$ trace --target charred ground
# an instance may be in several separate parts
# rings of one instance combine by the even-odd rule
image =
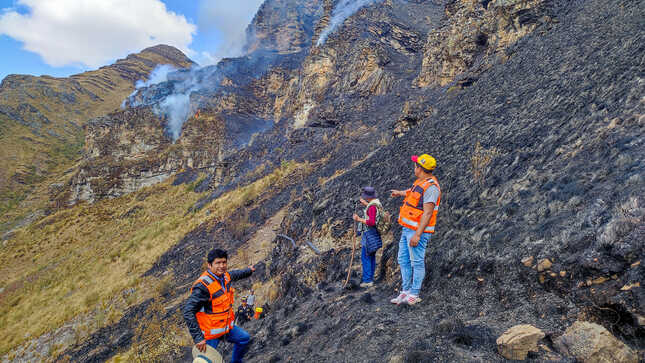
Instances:
[[[239,285],[241,291],[255,284],[270,285],[275,293],[266,306],[267,317],[244,326],[255,336],[248,361],[500,361],[494,341],[506,328],[523,323],[533,324],[547,333],[543,348],[528,359],[569,361],[554,349],[552,341],[577,319],[597,321],[642,355],[645,332],[638,320],[644,315],[645,291],[634,283],[643,281],[645,232],[643,108],[645,41],[642,29],[645,8],[643,1],[546,1],[514,16],[534,25],[533,30],[505,48],[502,55],[475,46],[463,72],[452,83],[425,88],[412,87],[428,54],[435,54],[423,43],[425,28],[404,18],[399,7],[366,8],[347,21],[347,29],[328,39],[325,47],[312,49],[301,67],[314,69],[296,76],[294,86],[272,100],[288,95],[273,130],[256,136],[253,142],[222,161],[232,173],[211,185],[211,200],[246,182],[260,160],[268,166],[254,177],[266,176],[284,160],[311,163],[311,167],[264,191],[243,206],[248,220],[254,227],[239,233],[223,220],[205,223],[178,242],[147,274],[161,277],[169,270],[174,275],[172,290],[157,299],[167,304],[168,318],[176,317],[181,295],[200,271],[205,252],[216,244],[232,251],[243,249],[254,230],[284,207],[288,209],[280,230],[298,241],[297,249],[277,238],[252,279]],[[395,212],[400,202],[384,196],[389,189],[405,187],[412,182],[409,155],[428,151],[440,161],[437,173],[443,194],[437,230],[427,251],[427,273],[420,307],[392,307],[387,301],[395,295],[399,280],[396,261],[398,231],[387,237],[379,263],[379,283],[368,291],[357,289],[357,270],[348,290],[341,289],[351,247],[351,215],[360,185],[375,185],[390,212]],[[101,330],[88,340],[64,353],[76,361],[102,360],[131,343],[132,328],[148,305],[137,306],[116,325]],[[401,9],[425,11],[432,17],[439,7],[434,2],[410,1]],[[319,64],[333,51],[335,69],[322,81],[317,78],[326,68]],[[293,128],[293,121],[307,102],[312,101],[305,124]],[[361,65],[351,59],[370,59],[368,75],[345,70]],[[302,243],[310,238],[323,252],[317,256]],[[543,258],[553,265],[539,273],[534,267]],[[446,14],[457,13],[461,2],[449,2]],[[488,42],[476,35],[473,42],[484,48]],[[356,49],[377,49],[360,58]],[[450,15],[436,28],[450,27]],[[535,262],[526,266],[520,261],[532,256]],[[95,346],[111,347],[97,352]]]

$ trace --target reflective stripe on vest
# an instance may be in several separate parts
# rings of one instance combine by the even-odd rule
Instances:
[[[441,191],[436,178],[433,176],[425,180],[421,179],[416,180],[409,192],[406,195],[406,197],[400,210],[398,222],[401,225],[416,231],[419,226],[422,216],[424,212],[423,207],[423,196],[427,189],[433,185],[435,185],[439,191],[439,195],[433,209],[433,212],[427,226],[424,228],[423,233],[434,233],[435,231],[436,217],[438,213],[441,197]]]
[[[413,221],[403,217],[401,217],[402,222],[403,222],[410,226],[415,227],[410,229],[416,230],[416,227],[417,229],[419,225],[418,222]],[[424,229],[424,233],[432,233],[435,231],[435,227],[433,226],[428,226]]]

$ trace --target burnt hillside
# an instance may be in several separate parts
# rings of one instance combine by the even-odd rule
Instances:
[[[97,199],[133,192],[120,187],[128,180],[159,173],[179,184],[195,182],[200,172],[207,175],[194,190],[204,195],[185,213],[213,213],[209,219],[185,235],[144,274],[159,280],[171,275],[170,286],[154,298],[164,306],[163,318],[183,329],[177,310],[191,282],[200,273],[205,252],[214,246],[228,247],[234,267],[256,262],[258,269],[254,277],[237,285],[239,295],[254,287],[268,312],[266,318],[244,326],[255,337],[247,358],[254,362],[301,361],[360,362],[503,361],[494,341],[509,327],[530,323],[546,333],[538,352],[528,354],[529,361],[575,361],[556,341],[576,320],[600,323],[643,359],[645,302],[643,287],[645,239],[645,133],[643,1],[383,1],[359,10],[320,46],[314,45],[331,16],[335,1],[297,2],[270,0],[251,25],[270,32],[269,20],[280,29],[295,22],[299,33],[283,44],[275,34],[266,35],[268,47],[279,43],[278,56],[238,80],[218,77],[218,88],[198,91],[189,97],[201,112],[186,121],[176,145],[164,138],[163,119],[156,119],[145,104],[102,118],[119,125],[88,141],[99,143],[144,126],[153,140],[145,158],[126,165],[127,152],[108,150],[95,160],[87,153],[82,170],[69,186],[93,190]],[[358,289],[360,267],[357,261],[349,289],[341,289],[351,253],[351,215],[361,185],[374,185],[387,208],[395,215],[401,201],[385,196],[390,188],[405,188],[414,181],[409,155],[427,152],[438,158],[437,174],[443,193],[436,232],[427,251],[425,281],[419,306],[391,306],[400,281],[396,260],[399,231],[395,226],[377,260],[379,281],[371,290]],[[103,361],[137,345],[137,327],[148,318],[149,301],[132,306],[118,322],[103,327],[62,353],[73,361]],[[239,120],[271,121],[271,127],[234,146],[226,143]],[[164,360],[187,361],[188,347],[166,353]],[[257,234],[266,228],[295,238],[297,247],[271,233]],[[254,53],[231,62],[256,65]],[[239,214],[221,214],[221,203],[228,203]],[[270,13],[286,6],[288,21]],[[173,84],[160,84],[149,92],[173,88]],[[232,191],[241,201],[222,202]],[[321,253],[316,254],[304,242],[311,241]],[[113,173],[100,173],[107,164]],[[222,349],[230,357],[230,344]]]

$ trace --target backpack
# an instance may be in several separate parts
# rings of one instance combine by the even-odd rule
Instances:
[[[389,231],[391,227],[392,223],[391,218],[391,214],[387,211],[384,208],[380,202],[375,202],[370,204],[375,205],[377,209],[376,222],[376,228],[380,235],[383,235]]]

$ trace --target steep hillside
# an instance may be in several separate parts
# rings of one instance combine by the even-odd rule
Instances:
[[[125,97],[133,91],[136,80],[146,79],[151,71],[159,64],[169,64],[178,68],[189,67],[194,63],[174,47],[159,45],[117,61],[112,65],[66,78],[40,77],[21,75],[8,75],[0,85],[0,141],[3,146],[0,153],[0,213],[3,217],[0,223],[6,223],[20,215],[15,215],[17,205],[27,197],[36,184],[53,174],[67,169],[79,158],[85,135],[83,128],[91,118],[102,115],[117,109]],[[12,226],[5,225],[0,232]]]
[[[83,157],[55,194],[59,211],[18,232],[0,253],[4,274],[0,299],[4,325],[13,327],[4,335],[6,358],[24,362],[42,356],[73,361],[189,361],[190,342],[178,310],[196,276],[202,271],[205,253],[216,245],[230,250],[232,268],[257,264],[255,276],[236,285],[238,296],[254,288],[267,317],[244,326],[255,337],[247,359],[253,362],[279,361],[364,362],[505,361],[497,351],[496,338],[513,325],[532,324],[547,334],[528,361],[573,361],[580,358],[559,339],[575,321],[595,321],[629,347],[630,362],[645,359],[645,293],[643,289],[645,238],[645,166],[644,1],[619,0],[435,1],[413,0],[374,1],[337,23],[341,1],[266,0],[249,28],[248,55],[194,71],[177,72],[166,82],[143,89],[126,100],[126,108],[89,121]],[[360,266],[355,262],[349,289],[341,288],[349,261],[353,237],[351,217],[361,185],[375,185],[387,209],[395,215],[401,201],[386,197],[390,188],[406,188],[413,179],[410,155],[423,152],[436,156],[443,195],[437,227],[427,252],[422,303],[413,307],[388,304],[399,288],[397,228],[385,238],[383,250],[378,253],[378,284],[368,291],[358,288]],[[41,301],[58,299],[71,307],[64,311],[32,312],[24,300]],[[47,312],[55,318],[52,325],[21,327],[22,320],[39,321]],[[183,118],[167,106],[181,99]],[[102,275],[109,276],[105,290],[95,288]],[[222,352],[230,358],[231,344],[222,344]],[[276,234],[292,236],[294,244]]]

